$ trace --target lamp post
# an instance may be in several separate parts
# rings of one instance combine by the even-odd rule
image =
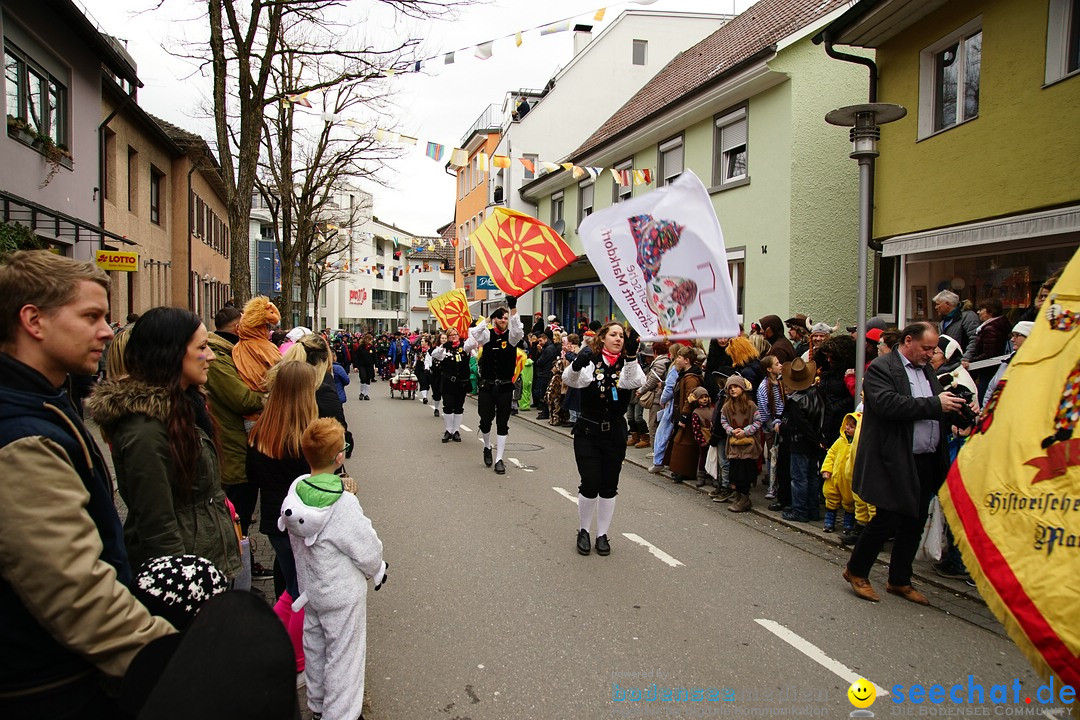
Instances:
[[[874,160],[878,155],[877,142],[880,136],[880,125],[902,119],[908,111],[900,105],[881,103],[868,103],[848,106],[829,112],[824,119],[830,124],[851,128],[850,137],[853,147],[850,157],[857,160],[859,165],[859,229],[856,362],[855,398],[860,397],[866,360],[866,322],[867,308],[868,246],[871,236],[872,205],[873,199],[872,187]]]

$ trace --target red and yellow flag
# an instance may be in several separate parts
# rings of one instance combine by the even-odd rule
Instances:
[[[1080,421],[1080,252],[1073,257],[1042,308],[1028,339],[1011,361],[1003,379],[991,397],[972,436],[963,447],[938,497],[981,596],[1037,671],[1044,676],[1051,673],[1063,683],[1080,687],[1080,625],[1075,614],[1080,604],[1080,435],[1075,427]]]
[[[462,288],[449,291],[430,300],[428,306],[443,328],[456,328],[464,339],[472,321],[468,305],[467,296]]]
[[[576,256],[557,232],[534,217],[502,207],[495,207],[482,224],[469,238],[480,262],[494,283],[506,294],[519,296],[576,260]]]

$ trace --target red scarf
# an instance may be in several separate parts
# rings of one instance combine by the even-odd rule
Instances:
[[[612,353],[606,350],[606,348],[602,348],[601,351],[603,360],[608,366],[614,365],[619,358],[620,354],[618,353]]]

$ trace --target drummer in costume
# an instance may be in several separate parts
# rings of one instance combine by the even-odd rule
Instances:
[[[516,309],[517,297],[506,296],[509,311],[505,308],[498,308],[490,314],[491,328],[482,320],[469,331],[470,338],[466,345],[467,350],[474,345],[480,348],[478,359],[479,380],[478,393],[479,428],[484,444],[483,457],[485,466],[491,467],[493,463],[491,436],[492,420],[496,422],[496,444],[494,458],[494,469],[497,474],[505,474],[503,456],[509,429],[509,420],[514,388],[515,370],[517,359],[517,345],[524,337],[523,326]]]
[[[634,390],[645,385],[645,373],[637,361],[638,335],[631,329],[629,338],[625,337],[622,325],[611,321],[601,327],[592,343],[583,346],[573,363],[563,371],[562,379],[565,386],[581,389],[580,415],[573,429],[575,458],[581,479],[578,500],[580,528],[577,539],[577,551],[585,556],[591,551],[589,530],[594,512],[597,516],[596,533],[596,552],[601,555],[609,555],[610,547],[607,535],[614,511],[619,477],[626,450],[627,430],[625,420],[626,410]]]
[[[459,333],[454,327],[447,330],[447,342],[432,352],[433,360],[440,363],[442,379],[443,415],[445,430],[441,442],[461,442],[460,427],[464,409],[464,400],[470,385],[470,352],[461,341]]]

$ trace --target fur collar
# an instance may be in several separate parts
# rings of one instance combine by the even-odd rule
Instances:
[[[108,380],[98,383],[94,392],[86,402],[86,406],[93,420],[107,430],[123,418],[136,414],[144,415],[152,419],[165,422],[171,409],[171,405],[167,389],[128,378],[124,378],[117,380]]]

